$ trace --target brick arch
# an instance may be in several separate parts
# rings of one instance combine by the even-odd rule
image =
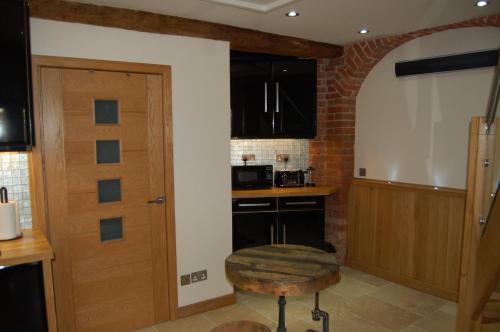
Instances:
[[[377,38],[346,45],[342,57],[333,59],[319,59],[318,64],[318,133],[316,138],[310,142],[310,164],[316,168],[316,182],[320,184],[332,184],[340,187],[340,191],[327,199],[326,228],[326,239],[337,246],[339,262],[343,262],[346,254],[347,214],[347,199],[348,189],[354,174],[355,111],[356,105],[356,98],[364,81],[374,66],[392,50],[414,39],[447,30],[459,28],[489,26],[500,27],[500,14],[488,16],[472,19],[457,23],[417,31],[400,35]]]

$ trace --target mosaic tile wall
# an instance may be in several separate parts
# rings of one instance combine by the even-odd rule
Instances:
[[[290,159],[287,165],[287,169],[299,169],[306,170],[309,166],[309,139],[255,139],[251,140],[239,139],[237,140],[231,140],[231,165],[243,165],[242,158],[242,154],[255,154],[255,161],[248,162],[249,165],[273,165],[275,170],[277,169],[281,169],[285,166],[283,162],[276,162],[276,154],[289,154]]]
[[[2,152],[0,155],[0,186],[5,186],[9,192],[9,201],[18,201],[19,205],[21,223],[23,228],[31,228],[32,223],[32,219],[30,203],[29,177],[28,164],[28,157],[27,153],[11,152]]]

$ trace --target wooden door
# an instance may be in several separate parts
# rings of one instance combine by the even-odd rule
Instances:
[[[54,276],[59,329],[63,331],[127,331],[150,325],[169,318],[169,304],[166,231],[166,204],[147,202],[165,196],[165,172],[162,79],[161,75],[90,70],[41,67],[39,75],[42,95],[41,109],[43,146],[50,239],[55,251]]]

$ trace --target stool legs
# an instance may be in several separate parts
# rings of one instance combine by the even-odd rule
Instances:
[[[286,303],[285,296],[280,296],[278,301],[279,307],[279,322],[277,330],[277,332],[286,332],[285,321],[285,307]]]
[[[316,321],[318,321],[322,319],[322,332],[329,332],[329,314],[325,311],[321,310],[319,307],[319,292],[315,292],[315,307],[313,311],[312,312],[312,319]]]

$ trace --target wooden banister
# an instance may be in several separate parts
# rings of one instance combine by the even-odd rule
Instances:
[[[500,279],[500,200],[498,194],[493,204],[490,215],[481,240],[477,254],[477,262],[475,280],[475,294],[473,302],[473,313],[472,318],[475,320],[479,318],[496,287]]]
[[[464,231],[462,253],[462,260],[460,277],[459,300],[457,319],[457,332],[476,332],[480,331],[481,320],[477,319],[472,321],[472,300],[474,297],[475,286],[474,281],[477,255],[476,255],[481,239],[481,227],[479,223],[479,218],[484,200],[483,194],[484,192],[483,188],[485,180],[485,173],[482,164],[487,154],[486,149],[485,120],[480,118],[473,118],[471,122],[470,131],[467,184],[466,207],[464,225]]]

